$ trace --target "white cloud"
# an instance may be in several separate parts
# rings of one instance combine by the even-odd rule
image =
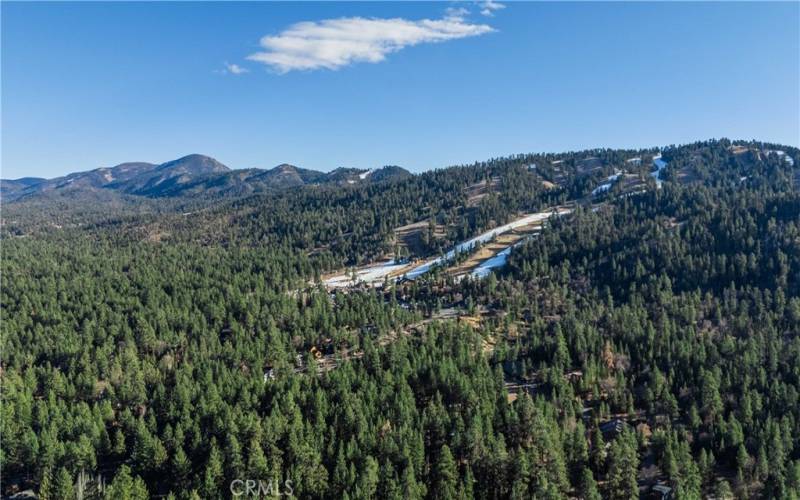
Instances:
[[[250,55],[247,59],[265,64],[281,73],[297,70],[336,69],[360,62],[377,63],[385,60],[387,55],[407,47],[423,43],[433,43],[481,35],[494,31],[492,27],[484,24],[472,24],[464,20],[463,15],[449,13],[442,19],[434,20],[426,19],[420,20],[369,18],[355,17],[296,23],[277,35],[263,37],[260,42],[263,50]]]
[[[249,70],[236,64],[225,63],[225,69],[222,73],[230,73],[236,75],[238,75],[249,72]]]
[[[463,19],[471,13],[468,9],[461,7],[448,7],[445,11],[446,18],[455,19]]]
[[[484,16],[490,17],[494,17],[494,11],[500,10],[505,8],[504,4],[497,2],[493,0],[486,0],[480,3],[481,9],[480,13]]]

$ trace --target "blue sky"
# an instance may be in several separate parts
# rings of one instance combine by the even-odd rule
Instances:
[[[163,162],[194,152],[211,155],[232,168],[271,167],[284,162],[324,171],[343,166],[367,168],[393,163],[417,171],[516,153],[558,151],[598,147],[635,147],[680,143],[715,137],[754,138],[796,145],[800,142],[800,3],[505,3],[387,3],[2,3],[2,177],[53,176],[131,161]]]

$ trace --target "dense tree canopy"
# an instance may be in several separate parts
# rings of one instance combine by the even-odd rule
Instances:
[[[597,150],[553,155],[522,155],[365,186],[314,186],[211,202],[147,201],[134,210],[67,204],[55,225],[46,215],[53,206],[14,205],[4,216],[2,271],[2,469],[4,493],[32,487],[43,498],[222,498],[232,496],[231,481],[253,479],[301,498],[631,498],[650,494],[655,483],[670,489],[675,498],[798,498],[800,488],[800,200],[798,168],[768,151],[779,146],[749,143],[744,153],[722,140],[665,148],[661,153],[669,165],[658,190],[647,167],[626,160],[652,158],[656,151]],[[435,255],[463,239],[527,211],[540,210],[572,200],[576,210],[513,250],[507,267],[482,280],[455,281],[444,272],[378,289],[328,292],[318,282],[324,272],[384,258],[396,248],[396,227],[424,220],[431,228],[411,256]],[[623,164],[640,180],[634,192],[617,187],[591,204],[591,190]],[[469,195],[473,186],[493,186],[480,196]],[[440,313],[445,308],[459,311],[454,320]]]

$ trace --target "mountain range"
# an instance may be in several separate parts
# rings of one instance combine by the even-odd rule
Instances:
[[[29,199],[44,196],[77,196],[113,193],[154,198],[205,195],[223,196],[228,195],[238,195],[317,184],[358,184],[382,182],[403,179],[412,175],[406,170],[396,166],[387,166],[373,170],[350,168],[338,168],[328,173],[282,164],[270,169],[231,169],[213,158],[198,154],[191,154],[178,159],[159,164],[132,162],[75,173],[51,179],[28,177],[12,180],[0,179],[0,196],[7,202]]]

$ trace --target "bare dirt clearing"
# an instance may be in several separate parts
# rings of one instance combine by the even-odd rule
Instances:
[[[471,207],[475,206],[484,198],[491,193],[496,192],[501,180],[497,177],[492,177],[491,179],[478,182],[465,188],[464,191],[467,196],[466,206]]]

